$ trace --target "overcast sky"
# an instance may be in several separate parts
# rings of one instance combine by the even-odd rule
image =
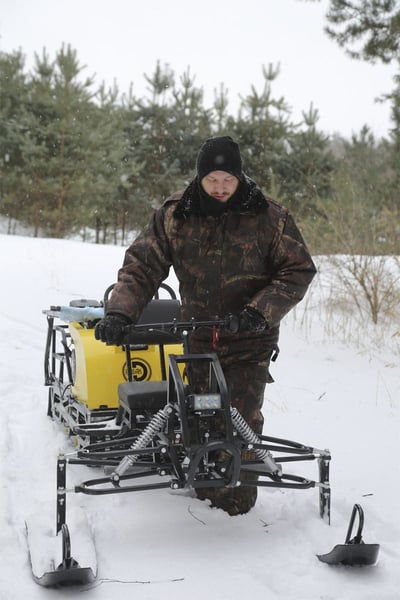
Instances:
[[[169,65],[178,77],[190,67],[190,73],[196,77],[196,84],[204,89],[206,107],[211,105],[215,89],[223,82],[229,93],[231,114],[236,114],[239,95],[246,95],[253,84],[260,92],[263,86],[262,65],[280,63],[281,72],[273,87],[274,96],[283,96],[291,108],[293,119],[299,119],[303,110],[308,110],[311,101],[320,114],[319,127],[328,133],[338,132],[347,137],[367,123],[377,136],[386,136],[391,125],[389,105],[375,103],[375,98],[393,88],[394,66],[372,65],[349,59],[323,31],[327,0],[319,2],[300,2],[296,0],[73,0],[0,0],[0,51],[9,52],[21,48],[26,56],[27,67],[32,66],[34,53],[46,48],[53,59],[64,42],[76,49],[80,65],[86,65],[85,75],[96,75],[96,81],[112,85],[115,79],[121,92],[126,92],[132,81],[134,95],[143,96],[146,91],[145,73],[151,76],[158,60]]]

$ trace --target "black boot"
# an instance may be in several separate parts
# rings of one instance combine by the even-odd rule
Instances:
[[[221,509],[228,513],[229,515],[234,516],[247,513],[255,505],[257,498],[257,487],[253,486],[239,486],[234,488],[201,488],[195,489],[197,497],[201,500],[210,499],[212,507],[216,507]]]

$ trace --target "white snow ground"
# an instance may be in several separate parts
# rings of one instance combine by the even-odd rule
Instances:
[[[272,370],[276,383],[268,387],[264,411],[267,433],[332,450],[332,523],[329,528],[318,516],[318,491],[282,491],[260,490],[258,504],[248,515],[232,517],[194,498],[191,493],[160,491],[97,497],[69,494],[69,505],[83,506],[93,529],[99,567],[97,582],[88,588],[50,590],[37,586],[31,578],[25,535],[25,519],[31,514],[47,518],[53,527],[56,457],[60,448],[69,447],[64,434],[46,415],[47,391],[43,384],[43,354],[47,321],[41,311],[53,304],[67,304],[72,298],[89,297],[101,299],[104,289],[114,280],[124,254],[122,248],[56,240],[0,235],[0,356],[0,600],[69,598],[81,594],[95,600],[114,598],[155,600],[172,597],[176,600],[264,598],[270,600],[398,600],[400,596],[400,525],[398,513],[400,470],[398,456],[400,385],[399,352],[392,348],[356,347],[327,337],[323,310],[318,302],[318,281],[314,284],[311,297],[304,305],[315,309],[302,318],[300,308],[283,323],[280,356]],[[362,504],[365,514],[364,541],[381,544],[378,565],[367,568],[328,567],[314,556],[344,542],[351,510],[355,502]],[[71,480],[88,478],[82,467],[70,467]],[[299,471],[316,477],[316,462]]]

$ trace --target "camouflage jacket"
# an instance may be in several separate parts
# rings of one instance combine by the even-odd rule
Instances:
[[[277,342],[280,321],[303,297],[316,271],[301,235],[288,211],[271,199],[265,197],[253,181],[246,177],[248,192],[235,210],[229,210],[217,217],[202,215],[197,205],[192,183],[184,192],[174,194],[165,201],[162,207],[155,211],[148,226],[126,251],[124,263],[119,272],[118,280],[107,307],[107,312],[124,314],[134,322],[138,319],[145,305],[152,297],[173,266],[179,282],[182,305],[182,318],[219,319],[230,313],[237,314],[246,306],[254,307],[264,316],[268,324],[268,331],[256,335],[272,346]],[[225,334],[232,340],[239,334]]]

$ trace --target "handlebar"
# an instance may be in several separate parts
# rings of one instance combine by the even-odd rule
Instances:
[[[188,321],[179,321],[175,318],[173,321],[161,323],[141,323],[133,325],[127,325],[124,329],[124,338],[123,342],[125,345],[138,344],[168,344],[182,342],[186,335],[201,328],[212,328],[223,329],[232,333],[236,332],[238,328],[237,317],[229,313],[224,319],[210,320],[197,320],[193,318]]]

